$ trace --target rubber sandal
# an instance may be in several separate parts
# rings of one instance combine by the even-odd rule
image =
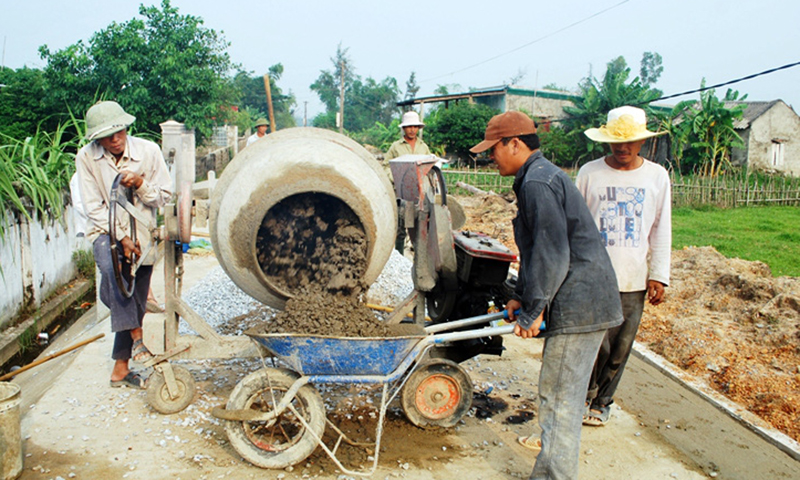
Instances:
[[[154,356],[147,348],[143,343],[141,339],[134,341],[132,348],[132,360],[139,363],[148,361],[154,358]]]
[[[535,441],[529,436],[521,436],[517,438],[518,443],[528,449],[534,451],[541,451],[542,447],[541,440],[540,438],[535,439]]]
[[[139,375],[131,371],[122,379],[117,381],[111,380],[110,385],[112,388],[129,387],[137,389],[145,389],[145,380]]]
[[[610,406],[595,406],[590,408],[588,412],[587,411],[583,417],[583,425],[592,426],[603,426],[609,421],[610,413]]]

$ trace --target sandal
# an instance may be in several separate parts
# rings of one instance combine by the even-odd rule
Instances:
[[[154,358],[154,356],[147,348],[143,343],[144,342],[140,339],[133,342],[132,349],[132,360],[136,362],[145,362],[150,360]]]
[[[534,451],[541,451],[542,447],[541,441],[540,437],[534,440],[529,436],[521,436],[517,438],[518,443],[527,448]]]
[[[603,426],[609,421],[610,413],[610,406],[593,406],[584,414],[582,424],[589,426]]]
[[[145,389],[145,380],[141,376],[131,371],[121,380],[111,380],[110,385],[112,388],[129,387],[137,389]]]

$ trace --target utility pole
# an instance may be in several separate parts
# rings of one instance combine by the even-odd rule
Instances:
[[[343,135],[344,126],[343,128],[344,120],[344,115],[343,117],[344,109],[344,96],[345,86],[344,61],[343,58],[340,62],[341,77],[340,94],[340,101],[339,118],[340,122],[339,127],[339,133]]]
[[[271,94],[270,81],[269,74],[265,74],[263,77],[264,81],[266,97],[267,97],[268,109],[269,118],[270,124],[270,130],[273,134],[275,132],[276,128],[274,116],[272,99]]]

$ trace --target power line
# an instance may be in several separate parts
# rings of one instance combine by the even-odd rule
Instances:
[[[762,71],[732,80],[705,87],[664,96],[645,102],[630,104],[633,106],[647,106],[654,102],[692,94],[714,89],[752,79],[786,69],[800,66],[800,61]],[[590,118],[595,115],[585,114],[583,115],[577,115],[559,119],[550,120],[549,123],[562,123]]]
[[[737,83],[755,78],[782,70],[798,66],[800,62],[797,62],[770,69],[743,77],[714,85],[683,92],[660,97],[652,101],[652,102],[664,100],[701,92]]]
[[[534,44],[546,39],[589,20],[618,7],[630,0],[624,0],[614,5],[591,15],[555,31],[543,36],[523,45],[480,62],[452,72],[434,77],[420,80],[420,83],[435,80],[471,69],[520,50]]]

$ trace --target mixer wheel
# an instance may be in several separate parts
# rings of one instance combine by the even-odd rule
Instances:
[[[290,403],[294,410],[288,408],[276,419],[268,421],[225,421],[225,429],[230,443],[241,456],[256,466],[273,469],[282,469],[300,462],[309,456],[315,449],[324,432],[325,424],[325,409],[321,394],[312,386],[307,384],[300,388]],[[239,382],[231,394],[226,407],[228,410],[251,409],[267,412],[274,410],[299,375],[289,370],[274,368],[264,368],[249,375]],[[299,420],[297,415],[301,416],[308,428]]]
[[[427,361],[411,374],[401,393],[401,404],[407,418],[415,425],[422,428],[437,427],[452,427],[465,415],[471,406],[473,389],[471,380],[465,370],[453,361],[442,358],[435,358]]]
[[[158,412],[164,414],[171,414],[179,412],[183,410],[192,402],[195,391],[195,382],[193,377],[189,371],[185,368],[173,365],[171,368],[174,374],[178,391],[176,397],[172,398],[169,391],[164,374],[158,367],[153,373],[148,380],[147,393],[147,399],[149,404]]]

